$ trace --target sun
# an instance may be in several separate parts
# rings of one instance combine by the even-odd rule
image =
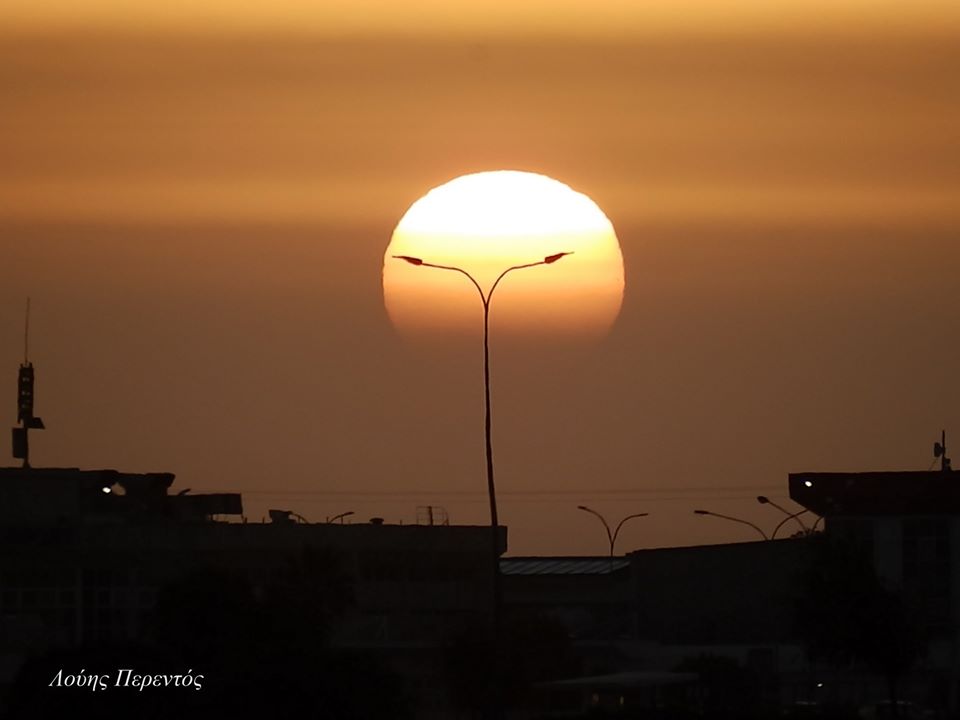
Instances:
[[[622,303],[624,280],[622,253],[611,222],[589,197],[548,176],[527,172],[503,170],[464,175],[431,190],[409,208],[396,227],[384,257],[383,284],[385,306],[392,323],[402,331],[458,329],[472,330],[482,308],[477,290],[463,274],[403,262],[394,256],[409,256],[430,264],[457,267],[473,276],[485,294],[504,270],[515,265],[536,263],[559,253],[572,253],[558,261],[514,271],[499,284],[490,306],[491,324],[518,331],[604,335],[615,321]]]

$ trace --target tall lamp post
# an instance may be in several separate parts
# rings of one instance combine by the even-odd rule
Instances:
[[[615,543],[621,528],[630,519],[648,516],[649,513],[639,513],[628,515],[621,520],[612,532],[611,529],[605,518],[598,512],[586,506],[578,505],[578,509],[589,513],[595,516],[602,522],[607,534],[609,545],[609,552],[612,564],[614,552]]]
[[[766,540],[770,539],[762,529],[753,523],[746,520],[701,509],[693,510],[694,514],[715,517],[747,525],[755,530]]]
[[[496,503],[492,449],[489,355],[489,318],[490,304],[493,293],[506,275],[516,270],[551,264],[572,253],[568,252],[561,252],[544,257],[539,261],[512,266],[502,271],[486,292],[469,272],[459,267],[435,264],[416,257],[401,255],[392,256],[415,266],[432,268],[457,272],[465,276],[477,290],[483,306],[483,336],[484,358],[483,366],[485,401],[485,447],[487,479],[490,513],[492,550],[493,612],[494,640],[499,637],[501,606],[501,595],[499,565],[498,519]]]

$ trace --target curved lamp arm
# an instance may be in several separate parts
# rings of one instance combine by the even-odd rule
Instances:
[[[623,525],[630,519],[647,516],[650,513],[637,513],[626,516],[617,524],[616,528],[612,531],[606,520],[601,514],[590,508],[579,504],[578,509],[585,511],[597,517],[603,524],[607,534],[610,547],[610,556],[613,557],[616,540]]]
[[[485,307],[487,307],[494,291],[502,279],[509,273],[515,270],[553,263],[565,256],[573,254],[572,251],[552,254],[539,261],[512,266],[501,272],[487,292],[485,293],[475,278],[467,271],[459,267],[442,265],[427,262],[417,257],[401,255],[393,255],[394,258],[403,260],[413,265],[458,272],[467,277],[476,288]]]
[[[809,532],[810,530],[802,520],[797,516],[802,515],[805,510],[803,510],[792,513],[780,505],[771,500],[765,496],[761,495],[756,498],[760,504],[767,504],[775,508],[788,517],[785,519],[788,520],[793,519],[798,523],[805,532]]]
[[[786,517],[776,526],[771,535],[771,539],[775,539],[778,531],[783,525],[791,520],[796,520],[800,522],[798,516],[809,511],[805,508],[795,513],[791,514]],[[813,531],[809,528],[807,528],[805,524],[801,523],[801,524],[807,534]]]
[[[611,549],[611,556],[615,537],[604,517],[596,511],[586,506],[580,505],[579,504],[578,509],[589,513],[597,517],[602,522],[606,532]]]
[[[617,526],[613,534],[612,542],[615,544],[617,538],[621,528],[628,520],[635,518],[644,517],[650,514],[645,512],[643,513],[638,513],[627,516],[620,521]]]
[[[459,267],[442,265],[426,262],[419,258],[402,255],[394,255],[393,258],[403,260],[415,266],[421,266],[444,270],[454,271],[462,274],[470,280],[477,290],[485,307],[489,300],[478,283],[468,272]]]

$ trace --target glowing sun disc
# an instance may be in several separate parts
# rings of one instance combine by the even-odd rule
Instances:
[[[385,306],[392,322],[399,330],[473,328],[482,306],[476,289],[462,274],[403,262],[393,256],[409,256],[432,264],[459,267],[474,277],[486,293],[502,271],[512,266],[537,262],[557,253],[573,253],[555,263],[513,271],[497,288],[490,310],[497,325],[522,330],[603,334],[611,327],[621,307],[624,283],[622,253],[611,222],[590,198],[551,178],[534,173],[504,170],[464,175],[433,189],[411,206],[396,227],[384,257],[383,284]]]

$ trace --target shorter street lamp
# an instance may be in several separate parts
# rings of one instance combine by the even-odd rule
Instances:
[[[775,527],[773,532],[771,535],[771,539],[775,539],[778,531],[781,527],[792,519],[796,519],[800,523],[798,516],[809,511],[805,508],[786,517]],[[808,535],[813,533],[817,525],[810,529],[804,528],[803,532]],[[819,523],[819,518],[817,522]]]
[[[578,505],[578,509],[589,513],[595,516],[602,522],[607,534],[609,545],[609,551],[611,562],[614,556],[614,551],[615,543],[621,528],[630,519],[647,516],[650,513],[639,513],[628,515],[621,520],[613,531],[603,516],[594,510],[586,506]]]
[[[326,524],[331,524],[340,519],[340,523],[343,524],[343,519],[347,517],[355,514],[354,511],[347,511],[334,516],[327,519]]]
[[[792,513],[765,496],[761,495],[756,498],[758,503],[770,505],[783,513],[786,517],[774,530],[771,537],[776,537],[776,533],[782,525],[792,519],[796,521],[801,527],[805,533],[809,533],[810,529],[798,516],[806,512],[805,508],[799,511]]]
[[[749,526],[755,530],[766,540],[770,539],[762,529],[753,523],[746,520],[701,509],[697,509],[692,512],[698,515],[702,515],[715,517],[735,522]]]

